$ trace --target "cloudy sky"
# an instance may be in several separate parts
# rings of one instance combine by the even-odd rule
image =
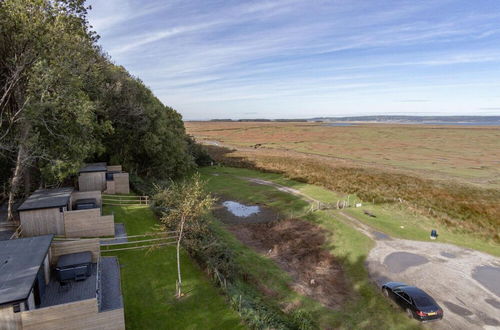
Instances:
[[[261,1],[203,0],[199,1],[91,0],[90,22],[101,37],[100,43],[116,63],[125,66],[130,72],[143,80],[164,103],[175,108],[187,119],[236,118],[304,118],[319,116],[363,115],[372,114],[500,115],[500,1],[496,0],[376,0],[271,0]]]

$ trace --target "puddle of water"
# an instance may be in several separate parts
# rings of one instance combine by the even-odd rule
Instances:
[[[472,275],[473,278],[480,283],[490,291],[499,297],[500,297],[500,282],[497,280],[500,279],[500,267],[488,266],[478,266],[473,270]]]
[[[226,201],[222,203],[222,205],[227,208],[226,209],[234,215],[238,217],[246,218],[254,214],[256,214],[260,212],[260,207],[258,206],[249,206],[233,201]]]
[[[448,258],[456,258],[456,256],[452,253],[447,252],[443,251],[439,253],[441,254],[441,255]]]
[[[488,298],[484,300],[486,301],[486,302],[497,309],[500,309],[500,301],[495,300],[495,299]]]
[[[342,127],[355,126],[357,126],[351,123],[343,123],[337,122],[335,123],[329,123],[322,126],[329,126],[336,127],[334,126]]]
[[[462,316],[462,317],[467,316],[473,315],[473,313],[468,309],[453,303],[448,301],[444,301],[443,304],[453,313]]]
[[[390,272],[395,273],[399,273],[404,271],[410,267],[417,266],[424,264],[428,262],[427,258],[416,254],[405,252],[395,252],[390,254],[385,258],[384,263],[386,265]]]
[[[375,237],[375,239],[380,240],[390,240],[390,237],[387,235],[381,232],[375,231],[373,233]]]

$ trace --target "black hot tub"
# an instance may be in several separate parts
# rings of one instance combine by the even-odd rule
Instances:
[[[91,275],[92,269],[92,254],[89,250],[84,252],[75,253],[63,255],[59,257],[56,268],[56,276],[59,282],[67,282],[73,280],[84,280]]]
[[[87,198],[89,199],[82,199],[76,200],[75,205],[75,210],[81,210],[97,208],[97,203],[96,199],[92,198]]]

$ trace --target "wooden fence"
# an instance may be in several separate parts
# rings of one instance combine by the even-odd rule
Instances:
[[[19,225],[11,236],[10,239],[16,239],[21,237],[22,233],[22,227],[23,226]]]
[[[150,201],[149,196],[141,196],[125,195],[119,196],[121,195],[116,195],[102,194],[102,201],[103,205],[122,206],[134,206],[149,205]]]
[[[168,232],[154,233],[150,233],[139,235],[120,237],[117,239],[123,239],[125,238],[129,241],[125,242],[113,243],[108,243],[110,239],[101,239],[101,243],[106,243],[101,245],[101,252],[112,252],[130,250],[149,248],[153,248],[163,246],[172,245],[176,244],[178,236],[177,231],[170,231]]]

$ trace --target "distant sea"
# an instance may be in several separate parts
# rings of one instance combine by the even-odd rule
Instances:
[[[500,122],[496,122],[492,121],[494,122],[423,122],[419,123],[413,122],[412,123],[416,124],[435,125],[441,125],[470,126],[500,126]]]
[[[424,125],[436,125],[457,126],[500,126],[500,122],[492,121],[494,122],[424,122],[406,121],[408,122],[400,121],[367,121],[365,122],[360,122],[359,124],[367,123],[378,124],[408,124],[419,125],[417,124]],[[323,126],[354,126],[358,124],[353,122],[350,123],[340,122],[327,123]]]

